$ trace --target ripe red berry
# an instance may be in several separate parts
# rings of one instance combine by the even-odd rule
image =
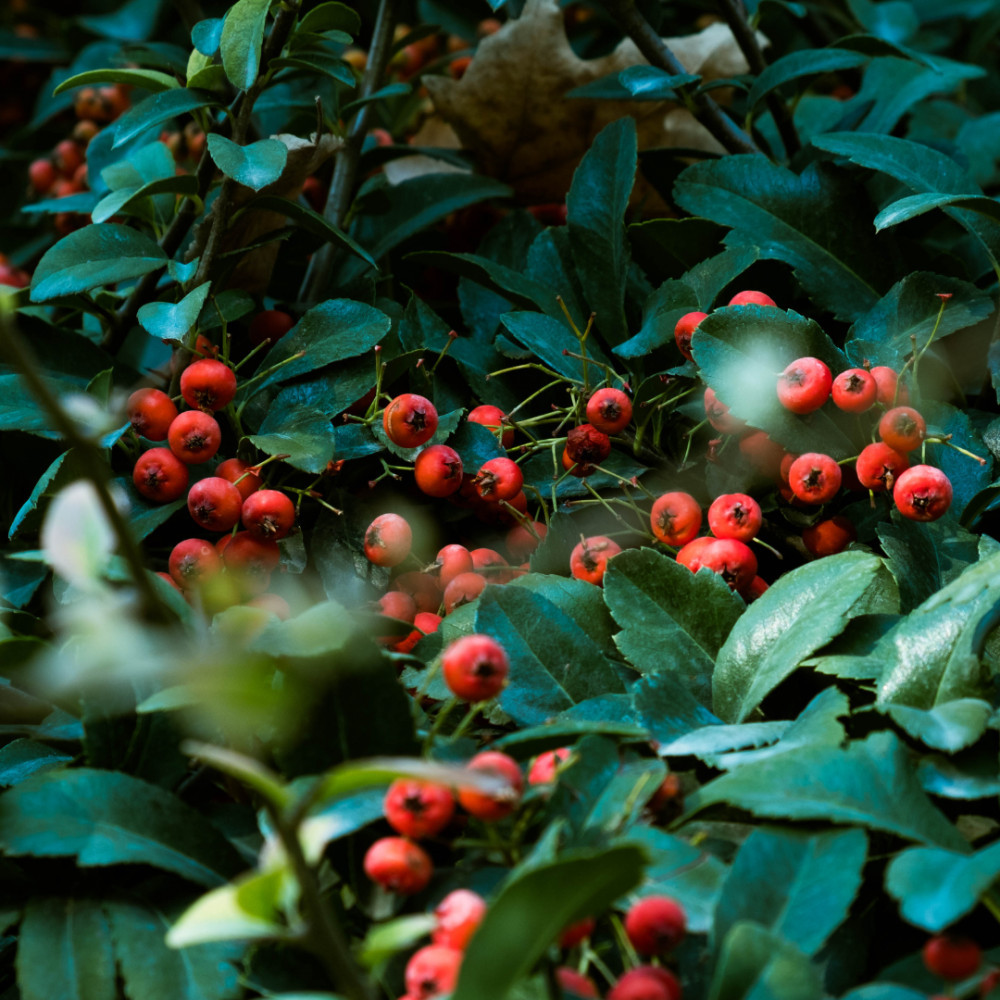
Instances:
[[[416,604],[412,596],[400,590],[390,590],[381,596],[376,603],[381,614],[398,620],[412,623],[416,614]],[[395,638],[387,639],[387,645],[396,642]]]
[[[934,974],[953,983],[973,976],[980,967],[982,960],[982,951],[978,944],[968,939],[940,933],[928,939],[922,950],[922,958],[927,969]]]
[[[58,178],[58,174],[55,166],[49,157],[43,157],[33,161],[29,166],[28,171],[29,182],[36,193],[45,194],[52,188]]]
[[[504,457],[498,457],[489,460],[482,465],[475,476],[474,482],[476,491],[481,498],[490,501],[510,500],[520,492],[523,484],[523,474],[519,466],[511,459]]]
[[[427,447],[420,452],[415,461],[414,476],[417,487],[425,494],[432,497],[446,497],[458,491],[462,485],[463,475],[462,461],[457,451],[445,444],[435,444]]]
[[[391,836],[379,839],[370,846],[364,857],[363,865],[366,875],[373,881],[387,889],[403,895],[411,895],[421,891],[429,883],[433,870],[431,859],[420,846],[403,837]]]
[[[845,412],[858,413],[864,412],[873,406],[877,400],[878,390],[877,382],[870,372],[860,368],[852,368],[838,374],[833,381],[831,391],[832,400],[837,407]]]
[[[473,565],[473,571],[485,577],[489,582],[500,583],[506,583],[512,578],[509,569],[509,565],[502,555],[493,549],[486,547],[479,547],[469,552]]]
[[[495,822],[505,817],[517,808],[524,789],[524,780],[520,768],[514,759],[499,751],[483,751],[472,758],[466,765],[468,769],[492,775],[506,783],[508,787],[505,793],[488,794],[471,787],[459,787],[458,792],[458,799],[461,806],[471,815],[485,822]]]
[[[442,590],[437,580],[429,574],[421,571],[409,571],[401,574],[395,578],[392,584],[392,589],[406,593],[414,601],[417,611],[436,611],[440,605]]]
[[[190,538],[177,543],[172,550],[168,562],[169,574],[182,589],[187,590],[201,583],[218,573],[223,568],[219,554],[211,543],[203,539]]]
[[[444,588],[457,576],[463,573],[472,572],[474,568],[471,554],[465,546],[453,543],[442,547],[437,554],[433,567],[437,569],[440,586]]]
[[[408,996],[413,1000],[429,1000],[452,993],[457,982],[459,969],[464,953],[457,949],[434,944],[421,948],[411,956],[406,966],[404,978]]]
[[[607,995],[607,1000],[680,1000],[682,993],[680,984],[676,977],[667,970],[656,966],[640,966],[624,972]]]
[[[241,515],[242,522],[246,530],[258,537],[276,541],[288,535],[295,523],[295,506],[287,495],[277,490],[261,489],[253,493],[243,501]]]
[[[486,914],[487,905],[484,899],[475,892],[464,888],[451,891],[438,905],[434,911],[436,925],[431,934],[431,939],[434,944],[460,950],[464,950],[472,936]]]
[[[569,747],[561,747],[550,751],[546,751],[535,757],[530,766],[527,777],[527,783],[531,785],[550,784],[555,781],[557,772],[561,763],[567,760],[571,754]]]
[[[833,381],[832,373],[825,363],[815,357],[804,357],[790,363],[779,377],[777,384],[777,395],[780,402],[785,408],[796,414],[807,414],[819,409],[829,397]]]
[[[192,485],[188,493],[187,503],[189,511],[194,521],[201,527],[209,531],[225,532],[233,528],[240,519],[243,500],[238,489],[226,479],[215,476],[202,479]]]
[[[710,539],[699,555],[701,567],[705,567],[721,576],[728,586],[741,594],[746,593],[757,571],[757,560],[752,550],[744,542],[730,538]]]
[[[674,332],[675,342],[682,355],[688,360],[693,360],[691,345],[691,337],[703,319],[707,318],[707,313],[695,311],[683,315],[676,323]]]
[[[748,542],[757,535],[762,523],[762,511],[756,500],[746,494],[736,493],[722,495],[716,498],[710,506],[707,515],[710,530],[718,538],[730,538]]]
[[[899,452],[883,442],[867,445],[861,452],[856,462],[855,470],[858,480],[863,487],[878,492],[893,489],[897,477],[910,466],[905,454]]]
[[[398,565],[409,555],[412,545],[412,530],[406,519],[396,513],[386,513],[375,518],[367,528],[364,539],[364,552],[369,561],[376,565],[390,567]]]
[[[905,518],[920,521],[933,521],[944,515],[950,506],[953,494],[952,484],[946,475],[936,467],[925,465],[916,465],[902,472],[896,480],[893,490],[893,499],[897,508]]]
[[[486,427],[500,434],[501,443],[504,448],[508,448],[513,444],[514,436],[514,428],[505,424],[506,416],[502,410],[495,406],[488,404],[483,404],[472,409],[468,414],[466,419],[470,422],[476,423]]]
[[[455,640],[444,650],[441,663],[443,677],[448,687],[459,699],[470,702],[476,702],[488,700],[498,695],[506,684],[509,671],[509,662],[506,651],[498,642],[488,635],[470,634]]]
[[[251,345],[256,347],[265,342],[273,344],[283,337],[295,324],[294,318],[285,311],[276,309],[264,311],[255,315],[250,324],[248,334],[248,338]]]
[[[696,572],[701,568],[703,555],[707,547],[718,540],[710,536],[701,536],[694,539],[682,546],[675,557],[676,562],[689,568],[692,572]]]
[[[765,431],[752,431],[741,438],[738,446],[741,453],[753,468],[762,475],[770,479],[779,479],[781,463],[786,454],[784,448],[769,437]]]
[[[212,416],[199,410],[189,410],[181,413],[172,421],[168,430],[167,440],[171,451],[186,464],[199,464],[209,461],[217,452],[221,444],[221,431],[217,422]]]
[[[704,396],[704,409],[707,418],[712,427],[721,433],[734,434],[742,433],[747,427],[746,422],[731,415],[728,406],[721,402],[711,388],[706,388]]]
[[[598,465],[606,459],[610,453],[611,445],[608,435],[589,423],[585,423],[572,428],[567,435],[566,451],[573,462],[583,466]]]
[[[384,817],[397,833],[415,839],[434,836],[446,827],[454,814],[455,802],[452,792],[446,787],[415,779],[401,778],[392,782],[387,791],[383,805]]]
[[[520,562],[528,558],[537,548],[548,532],[547,524],[531,520],[530,525],[518,524],[511,528],[505,538],[505,544],[514,562]]]
[[[752,290],[746,290],[738,293],[731,298],[728,303],[729,306],[746,305],[751,304],[765,306],[776,307],[776,302],[769,296],[763,292]]]
[[[842,514],[803,529],[802,536],[803,542],[811,555],[818,558],[842,552],[853,541],[857,539],[857,532],[852,522]]]
[[[651,895],[640,900],[631,907],[625,917],[624,925],[627,936],[638,954],[648,957],[662,955],[673,950],[686,934],[686,914],[680,904],[671,897],[663,895]]]
[[[470,571],[456,575],[444,589],[443,598],[443,606],[446,615],[460,607],[473,601],[480,595],[487,585],[487,580],[482,574]]]
[[[591,936],[596,926],[596,920],[592,917],[586,917],[564,928],[558,939],[559,946],[564,949],[572,948]]]
[[[275,541],[256,537],[247,531],[241,531],[232,536],[225,536],[219,541],[226,543],[218,546],[228,573],[235,575],[245,590],[254,594],[259,594],[268,588],[271,573],[280,563],[280,549]]]
[[[597,390],[590,398],[586,407],[587,421],[599,431],[609,435],[618,433],[626,427],[632,418],[633,407],[628,397],[621,389],[608,387]]]
[[[189,472],[187,466],[168,448],[150,448],[140,456],[133,469],[133,482],[138,492],[146,498],[158,502],[169,502],[179,499],[187,489],[189,481]]]
[[[889,366],[876,366],[870,369],[870,373],[877,383],[877,402],[887,407],[892,407],[898,403],[905,404],[909,397],[906,385],[899,384],[897,372]]]
[[[650,513],[651,529],[656,538],[665,544],[675,547],[683,546],[696,537],[702,522],[702,511],[700,506],[690,494],[680,491],[673,491],[662,495],[655,500]]]
[[[153,388],[142,388],[134,392],[129,396],[126,406],[127,416],[135,432],[153,441],[161,441],[166,440],[170,425],[178,413],[176,406],[168,395],[161,390]]]
[[[429,612],[417,612],[413,619],[414,629],[405,637],[396,640],[394,645],[390,647],[394,652],[409,653],[423,637],[436,631],[442,620],[439,615]]]
[[[260,609],[284,621],[290,618],[292,614],[292,608],[286,599],[277,594],[271,593],[261,593],[246,602],[246,606]]]
[[[237,385],[235,373],[223,362],[209,358],[203,358],[188,365],[181,374],[180,383],[181,392],[184,399],[192,408],[208,411],[217,411],[225,408],[235,396]]]
[[[261,487],[263,479],[254,471],[254,467],[248,465],[237,458],[229,458],[220,463],[216,469],[216,475],[234,484],[244,500]]]
[[[562,966],[555,969],[555,975],[561,989],[572,997],[577,997],[586,1000],[595,999],[600,996],[593,981],[573,968]]]
[[[877,431],[883,442],[899,452],[906,453],[918,447],[926,435],[926,424],[920,413],[911,407],[899,406],[887,411],[880,420]]]
[[[819,453],[804,453],[792,462],[789,471],[789,485],[795,497],[805,503],[819,505],[832,499],[839,491],[842,481],[842,472],[839,466],[830,456]]]
[[[573,548],[570,557],[570,572],[573,577],[591,583],[601,585],[606,569],[608,560],[621,551],[621,547],[611,539],[604,536],[592,536],[584,539]]]
[[[410,393],[404,393],[392,399],[383,412],[383,428],[390,441],[402,448],[415,448],[426,443],[433,437],[438,425],[438,413],[433,403],[421,395]]]

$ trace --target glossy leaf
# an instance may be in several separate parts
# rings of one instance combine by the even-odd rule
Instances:
[[[876,231],[880,231],[917,217],[935,209],[950,206],[977,212],[996,221],[1000,221],[1000,203],[984,195],[978,196],[947,194],[917,194],[900,199],[879,212],[874,221]]]
[[[270,0],[239,0],[227,12],[220,39],[220,49],[223,66],[227,77],[237,90],[248,90],[257,78],[267,14],[270,6]]]
[[[971,698],[961,698],[945,702],[927,710],[900,704],[890,704],[884,709],[890,718],[909,735],[933,749],[954,753],[975,744],[985,732],[993,709],[989,702]]]
[[[295,468],[314,474],[322,473],[335,455],[335,432],[329,417],[323,414],[301,409],[288,411],[275,408],[271,409],[257,434],[249,435],[249,440],[267,455],[285,455],[284,461]]]
[[[148,303],[138,310],[137,318],[141,326],[151,335],[165,340],[180,341],[197,322],[211,287],[211,282],[205,282],[192,290],[177,303],[158,302]]]
[[[114,125],[114,140],[112,148],[117,148],[150,129],[204,107],[211,107],[218,103],[217,98],[208,91],[194,89],[178,88],[163,91],[151,95],[140,101],[118,118]]]
[[[159,92],[180,87],[175,78],[167,74],[149,69],[127,68],[109,68],[89,70],[72,76],[60,82],[53,92],[54,97],[76,87],[110,84],[122,84],[154,92]]]
[[[276,182],[281,176],[287,162],[288,148],[277,139],[263,139],[245,146],[239,145],[217,133],[209,133],[207,143],[210,155],[224,175],[256,191]]]
[[[566,323],[540,313],[530,312],[509,312],[500,319],[503,327],[520,343],[527,347],[543,363],[559,374],[571,379],[582,381],[583,373],[583,362],[577,357],[572,357],[563,352],[571,352],[577,355],[582,354],[579,340]],[[596,344],[587,342],[587,355],[590,360],[604,365],[608,360]]]
[[[792,52],[770,63],[755,79],[747,99],[749,107],[754,108],[768,94],[787,83],[805,76],[854,68],[867,62],[868,58],[865,54],[844,49],[833,48]]]
[[[685,73],[672,75],[655,67],[644,65],[634,65],[575,88],[566,94],[567,98],[656,101],[669,100],[678,100],[677,90],[700,81],[701,77]]]

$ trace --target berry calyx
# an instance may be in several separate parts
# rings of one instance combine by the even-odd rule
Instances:
[[[681,491],[674,491],[663,494],[654,501],[650,514],[651,530],[658,540],[670,546],[680,547],[685,545],[696,537],[702,525],[702,510],[697,501],[688,493]]]
[[[621,547],[611,539],[605,536],[593,536],[584,539],[575,546],[570,555],[570,569],[572,577],[601,586],[609,559],[621,552]]]
[[[295,507],[288,495],[276,490],[260,489],[253,493],[243,502],[241,516],[243,525],[252,535],[276,541],[287,536],[295,522]]]
[[[386,794],[383,805],[384,817],[397,833],[415,839],[436,835],[448,825],[454,813],[455,805],[454,796],[448,788],[415,779],[401,778],[392,782]]]
[[[183,398],[192,408],[207,411],[217,411],[225,408],[235,396],[237,385],[235,373],[225,363],[209,358],[204,358],[191,363],[181,374],[180,387]]]
[[[730,589],[742,594],[746,593],[757,572],[757,560],[752,550],[744,542],[729,538],[711,539],[699,554],[700,566],[707,568],[721,576]]]
[[[426,443],[433,437],[438,425],[438,413],[433,403],[421,395],[410,393],[404,393],[392,399],[383,412],[383,428],[390,441],[402,448],[415,448]]]
[[[169,449],[161,447],[148,449],[137,460],[133,470],[133,482],[138,492],[147,499],[163,503],[179,499],[187,491],[189,480],[188,466]]]
[[[473,481],[476,491],[480,498],[494,502],[513,499],[520,491],[523,485],[523,474],[519,466],[511,459],[504,457],[498,457],[489,460],[480,467]]]
[[[686,934],[686,914],[680,904],[671,897],[663,895],[653,895],[644,898],[633,905],[625,916],[624,925],[627,936],[638,953],[647,957],[665,954],[677,946]]]
[[[842,472],[839,466],[830,456],[819,453],[805,453],[794,460],[789,469],[789,486],[795,497],[805,503],[818,505],[829,501],[838,493],[842,482]]]
[[[777,394],[780,404],[795,414],[807,414],[819,409],[829,398],[833,382],[832,372],[825,363],[815,357],[802,357],[789,364],[780,375],[777,384]]]
[[[893,490],[893,500],[900,513],[906,518],[918,521],[933,521],[944,515],[950,506],[953,495],[952,483],[943,472],[935,467],[926,465],[916,465],[902,472],[896,480]]]
[[[483,404],[472,409],[465,418],[469,421],[484,426],[498,434],[503,448],[509,448],[514,442],[514,428],[505,423],[507,415],[499,408],[489,404]]]
[[[499,751],[483,751],[472,758],[466,765],[467,769],[492,775],[506,783],[508,787],[505,791],[489,794],[472,787],[460,787],[457,794],[459,803],[469,814],[485,822],[495,822],[507,816],[517,808],[524,790],[524,779],[519,766],[513,758]]]
[[[188,464],[201,464],[210,460],[217,452],[221,444],[221,431],[217,422],[212,416],[199,410],[190,410],[181,413],[172,421],[168,430],[167,440],[171,451],[182,461]]]
[[[907,456],[882,442],[878,442],[866,446],[859,455],[855,467],[857,477],[862,486],[875,492],[891,491],[899,475],[910,466]]]
[[[846,412],[861,413],[871,408],[877,400],[878,386],[870,372],[859,368],[852,368],[840,373],[834,378],[831,389],[831,398],[838,408]]]
[[[168,562],[168,570],[174,581],[185,591],[195,587],[222,570],[222,562],[216,549],[211,543],[203,539],[190,538],[177,543],[171,552]]]
[[[675,341],[680,352],[687,360],[693,360],[691,341],[693,333],[708,314],[700,311],[694,311],[685,314],[677,321],[674,331]]]
[[[747,542],[756,536],[762,524],[762,511],[756,500],[746,494],[737,493],[720,495],[710,505],[707,516],[709,528],[717,538],[729,538]]]
[[[364,538],[364,552],[369,561],[378,566],[392,567],[399,564],[409,555],[412,545],[412,530],[406,519],[396,513],[386,513],[375,518],[366,530]]]
[[[363,863],[365,873],[372,881],[391,891],[404,895],[411,895],[420,891],[428,885],[433,871],[433,865],[429,856],[420,846],[403,837],[391,836],[376,840],[366,852]]]
[[[509,671],[509,662],[506,651],[498,642],[488,635],[473,634],[464,636],[450,644],[445,650],[442,657],[442,671],[445,682],[454,695],[463,701],[476,702],[488,700],[498,695],[506,684]]]
[[[626,427],[632,418],[633,409],[630,399],[622,390],[609,387],[597,390],[590,398],[586,407],[587,421],[599,431],[609,435],[618,433]]]
[[[884,443],[899,452],[906,453],[918,447],[926,436],[926,423],[920,413],[911,407],[899,406],[887,411],[880,420],[878,427],[878,433]]]

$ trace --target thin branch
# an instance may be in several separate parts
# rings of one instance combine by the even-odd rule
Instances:
[[[756,75],[760,75],[768,66],[757,39],[756,34],[747,21],[741,4],[736,0],[717,0],[721,11],[749,65],[751,71]],[[790,158],[801,148],[800,140],[792,118],[784,102],[773,93],[766,96],[765,103],[772,116],[785,148],[786,155]]]
[[[205,18],[206,16],[198,0],[174,0],[174,6],[184,25],[187,31],[190,32],[194,25]]]
[[[372,105],[364,104],[352,122],[345,145],[339,150],[324,213],[326,219],[339,228],[343,227],[354,194],[359,160],[364,139],[367,132]],[[359,99],[367,98],[377,90],[381,83],[388,65],[400,0],[381,0],[374,28],[365,71],[360,88]],[[336,259],[337,249],[328,242],[314,254],[301,287],[300,298],[305,304],[313,304],[322,298],[329,284]]]
[[[601,0],[605,7],[651,65],[659,68],[672,75],[681,75],[687,72],[685,68],[637,8],[634,0]],[[687,103],[690,111],[724,148],[731,153],[760,153],[759,149],[751,138],[729,118],[708,94],[700,93],[689,96]]]

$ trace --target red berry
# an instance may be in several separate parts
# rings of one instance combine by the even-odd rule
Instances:
[[[35,192],[39,194],[45,194],[50,190],[57,180],[57,170],[51,159],[46,156],[35,160],[29,165],[28,174],[31,185]]]
[[[740,438],[738,447],[741,453],[755,470],[770,479],[778,479],[780,475],[780,467],[786,453],[783,447],[773,440],[763,431],[754,431]]]
[[[492,501],[510,500],[520,492],[523,484],[523,475],[519,466],[511,459],[504,457],[497,457],[489,460],[482,465],[475,476],[474,482],[476,491],[481,498]]]
[[[802,533],[803,542],[811,555],[818,558],[842,552],[853,541],[857,539],[857,532],[852,522],[841,514],[825,520],[804,529]]]
[[[434,944],[460,950],[464,950],[476,929],[482,921],[487,911],[487,905],[484,899],[476,893],[467,889],[457,889],[445,896],[433,912],[437,922],[430,938]]]
[[[366,875],[373,881],[387,889],[403,895],[411,895],[421,891],[429,883],[433,870],[431,859],[420,846],[403,837],[391,836],[379,839],[371,845],[365,855],[363,865]]]
[[[505,649],[489,635],[471,634],[457,639],[446,648],[442,656],[442,671],[445,682],[454,695],[463,701],[476,702],[488,700],[498,695],[506,684],[509,671],[509,662]]]
[[[411,597],[415,604],[416,610],[427,612],[436,611],[440,605],[442,592],[437,580],[427,573],[419,571],[408,571],[397,576],[392,583],[392,590],[401,591]]]
[[[829,397],[833,381],[832,373],[825,363],[815,357],[804,357],[790,363],[779,377],[777,384],[777,395],[780,402],[785,408],[796,414],[807,414],[819,409]]]
[[[454,796],[448,788],[415,779],[401,778],[392,782],[385,797],[383,806],[385,818],[397,833],[415,839],[434,836],[446,827],[454,814],[455,804]]]
[[[968,939],[939,933],[927,940],[922,950],[923,961],[927,969],[934,974],[949,981],[956,982],[971,977],[979,970],[982,960],[982,951],[978,944]]]
[[[665,544],[676,547],[685,545],[696,537],[702,522],[702,511],[700,506],[690,494],[680,491],[674,491],[662,495],[655,500],[650,512],[651,528],[654,535]]]
[[[383,412],[383,428],[390,441],[402,448],[414,448],[424,444],[432,438],[438,426],[438,413],[432,402],[421,395],[410,393],[404,393],[392,399]]]
[[[133,482],[138,492],[147,499],[159,502],[169,502],[179,499],[187,489],[189,481],[189,472],[186,464],[179,459],[170,449],[161,447],[148,449],[138,459],[133,470]]]
[[[558,942],[561,948],[566,949],[572,948],[591,936],[596,926],[596,920],[592,917],[586,917],[566,927],[559,935]]]
[[[458,788],[458,802],[469,814],[485,822],[495,822],[505,817],[517,808],[524,788],[524,781],[520,768],[514,759],[500,751],[484,751],[473,757],[466,766],[472,770],[489,774],[506,782],[509,787],[506,793],[489,794],[470,787]]]
[[[255,347],[266,342],[273,344],[283,337],[295,324],[294,318],[286,312],[277,309],[264,311],[254,316],[249,326],[248,337],[250,344]]]
[[[216,475],[234,484],[240,493],[241,497],[245,500],[262,486],[262,480],[253,467],[248,465],[237,458],[231,458],[223,461],[216,467]]]
[[[237,576],[242,586],[251,593],[257,594],[267,589],[271,573],[280,563],[280,549],[275,541],[256,537],[247,531],[241,531],[232,536],[225,536],[220,541],[226,544],[219,546],[227,572]]]
[[[730,538],[748,542],[757,535],[762,523],[762,512],[756,500],[745,494],[736,493],[722,495],[716,498],[710,506],[707,515],[710,530],[718,538]]]
[[[830,456],[819,453],[806,453],[793,460],[789,470],[789,485],[794,495],[805,503],[819,505],[832,499],[839,491],[842,481],[842,472],[839,466]]]
[[[731,298],[728,303],[729,306],[746,305],[751,304],[765,306],[776,307],[776,302],[769,296],[763,292],[751,290],[746,290],[738,293]]]
[[[453,991],[457,981],[458,973],[464,953],[460,950],[439,945],[429,945],[420,949],[412,955],[407,964],[405,972],[405,982],[408,996],[414,1000],[427,1000],[449,994]]]
[[[377,602],[381,614],[398,620],[412,623],[416,614],[416,604],[412,596],[400,590],[390,590],[381,596]],[[393,638],[388,640],[390,644],[397,641]]]
[[[665,969],[655,966],[640,966],[624,972],[607,996],[607,1000],[680,1000],[682,993],[680,984],[674,975]]]
[[[406,636],[399,640],[391,647],[395,652],[409,653],[423,637],[436,631],[442,620],[439,615],[429,612],[417,612],[413,619],[414,629]]]
[[[887,407],[892,407],[898,403],[906,403],[909,395],[905,385],[899,385],[898,376],[895,370],[887,366],[876,366],[870,369],[870,373],[877,383],[877,402]]]
[[[746,423],[742,420],[731,415],[728,407],[718,399],[714,391],[710,388],[706,388],[704,396],[704,409],[707,418],[712,427],[721,433],[734,434],[742,433],[746,428]]]
[[[567,747],[561,747],[554,750],[544,752],[538,755],[532,762],[527,775],[527,781],[528,785],[550,784],[555,781],[559,765],[570,757],[572,751]]]
[[[465,546],[453,543],[443,547],[437,554],[433,568],[437,569],[439,573],[438,579],[441,587],[446,588],[451,581],[460,574],[472,572],[474,568],[471,554]]]
[[[180,377],[180,387],[183,398],[192,408],[208,411],[217,411],[225,408],[235,396],[237,385],[235,373],[223,362],[209,358],[203,358],[193,362],[185,368]]]
[[[170,449],[178,458],[188,464],[199,464],[209,461],[217,452],[221,444],[221,431],[217,422],[212,416],[199,410],[190,410],[181,413],[172,421],[168,430],[167,438]]]
[[[531,520],[530,525],[518,524],[511,528],[505,539],[505,546],[515,562],[520,562],[528,558],[537,548],[548,532],[547,524]]]
[[[604,536],[591,536],[583,540],[575,546],[570,555],[570,570],[572,576],[590,583],[601,585],[606,569],[608,560],[622,551],[621,547],[611,539]]]
[[[487,404],[475,407],[467,414],[467,420],[487,427],[500,435],[501,444],[504,448],[508,448],[513,444],[514,436],[514,428],[505,424],[506,416],[498,407]]]
[[[473,571],[485,577],[488,581],[498,583],[506,583],[512,578],[509,572],[509,565],[502,555],[494,550],[486,547],[479,547],[469,552],[473,567]]]
[[[648,957],[662,955],[673,950],[686,934],[686,914],[680,904],[671,897],[663,895],[652,895],[644,898],[633,905],[625,916],[624,925],[627,936],[638,953]]]
[[[59,142],[54,148],[52,154],[53,162],[60,174],[67,179],[71,179],[77,170],[85,161],[85,153],[81,145],[71,139],[66,139]]]
[[[744,542],[729,538],[711,539],[700,554],[700,566],[705,567],[720,575],[730,588],[742,594],[747,591],[757,571],[757,560],[752,550]]]
[[[562,990],[571,996],[588,1000],[599,997],[595,984],[586,976],[574,969],[567,967],[560,967],[555,970],[556,978]]]
[[[852,368],[838,374],[832,383],[831,396],[834,403],[838,408],[846,412],[857,413],[864,412],[876,403],[878,392],[878,385],[871,373],[861,368]]]
[[[893,490],[893,499],[897,508],[905,518],[920,521],[933,521],[944,515],[950,506],[953,494],[952,484],[946,475],[937,468],[926,465],[916,465],[902,472],[896,480]]]
[[[597,390],[590,398],[586,407],[587,421],[599,431],[609,435],[618,433],[626,427],[631,420],[633,410],[631,402],[628,397],[622,390],[608,387]]]
[[[246,530],[258,537],[276,541],[288,535],[295,523],[295,506],[287,495],[277,490],[261,489],[253,493],[243,501],[241,515],[242,522]]]
[[[869,444],[860,453],[855,466],[856,475],[862,486],[877,492],[892,490],[898,476],[909,467],[909,462],[905,454],[899,452],[883,442]]]
[[[222,561],[214,546],[206,540],[192,538],[181,541],[174,546],[168,561],[168,568],[171,576],[182,589],[187,590],[201,583],[218,573],[222,568]]]
[[[899,452],[906,453],[918,447],[926,435],[926,424],[920,413],[911,407],[899,406],[887,411],[880,420],[877,431],[883,442]]]
[[[264,593],[256,596],[246,602],[246,606],[261,609],[283,621],[291,617],[292,609],[287,600],[279,595],[272,593]]]
[[[209,531],[225,532],[233,528],[240,519],[243,500],[238,489],[226,479],[217,476],[204,478],[193,484],[188,493],[187,503],[190,514],[199,526]]]
[[[460,607],[477,599],[487,585],[487,580],[481,573],[471,572],[461,573],[454,577],[445,588],[443,596],[443,606],[446,615]]]
[[[681,547],[675,558],[676,562],[689,568],[692,572],[696,572],[701,568],[703,555],[707,547],[718,540],[710,536],[704,536],[695,538]]]
[[[177,408],[169,396],[161,390],[153,388],[142,388],[134,392],[129,396],[126,406],[127,416],[135,432],[153,441],[161,441],[166,440],[171,423],[178,414]]]
[[[390,567],[398,565],[409,555],[412,545],[412,529],[404,517],[393,513],[386,513],[375,518],[367,528],[364,539],[364,552],[369,561],[376,565]]]
[[[462,461],[457,451],[447,445],[435,444],[427,447],[420,452],[415,461],[414,476],[417,487],[425,494],[432,497],[446,497],[458,491],[462,485],[463,473]]]
[[[598,465],[606,459],[610,453],[611,445],[608,435],[589,423],[585,423],[571,429],[567,436],[566,451],[573,462],[583,466]]]
[[[683,315],[676,323],[674,332],[675,342],[682,355],[688,360],[693,360],[691,345],[691,339],[694,332],[708,314],[700,311],[694,311]]]

